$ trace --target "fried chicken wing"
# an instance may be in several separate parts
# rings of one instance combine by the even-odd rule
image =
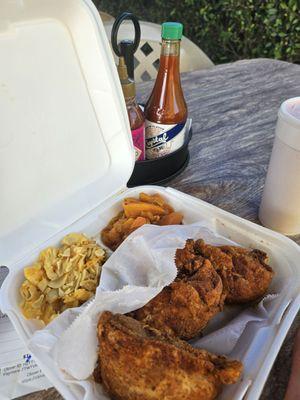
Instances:
[[[172,334],[186,340],[190,339],[197,335],[207,324],[210,319],[223,308],[224,301],[222,280],[216,272],[210,262],[201,257],[194,261],[198,265],[185,273],[182,269],[179,276],[171,285],[166,287],[154,298],[143,307],[131,313],[131,316],[144,323],[169,334]]]
[[[272,269],[267,263],[268,259],[267,254],[262,251],[255,249],[253,250],[235,246],[220,246],[218,247],[206,244],[202,239],[195,241],[195,249],[196,253],[210,260],[212,264],[222,279],[227,303],[245,303],[259,299],[265,294],[271,282],[274,273]]]
[[[229,360],[225,357],[213,355],[203,350],[196,349],[182,341],[143,324],[129,317],[118,314],[114,315],[109,312],[105,312],[101,315],[98,325],[99,350],[97,371],[94,376],[100,379],[109,395],[116,400],[211,400],[216,398],[223,384],[233,384],[239,379],[242,369],[242,365],[239,361]]]

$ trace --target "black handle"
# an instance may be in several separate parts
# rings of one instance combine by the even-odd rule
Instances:
[[[134,14],[128,12],[124,12],[117,17],[113,25],[111,35],[111,39],[112,47],[116,55],[119,57],[123,56],[124,57],[128,72],[128,76],[132,79],[134,79],[134,54],[138,48],[140,41],[141,33],[140,26],[139,22],[137,18]],[[118,46],[117,38],[119,29],[121,24],[126,20],[130,20],[133,22],[135,33],[134,41],[130,40],[122,40]]]

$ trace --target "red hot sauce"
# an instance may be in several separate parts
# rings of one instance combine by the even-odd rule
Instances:
[[[180,76],[180,40],[182,36],[183,26],[179,23],[167,22],[162,25],[162,47],[160,59],[160,65],[156,81],[150,97],[145,107],[146,159],[154,159],[166,155],[180,148],[184,144],[185,127],[187,116],[187,108],[181,85]]]

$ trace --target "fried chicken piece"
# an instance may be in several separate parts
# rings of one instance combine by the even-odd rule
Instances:
[[[109,395],[116,400],[211,400],[216,398],[220,391],[223,384],[231,384],[236,383],[242,373],[242,365],[239,361],[229,360],[225,357],[213,355],[204,350],[196,349],[184,342],[143,324],[129,317],[118,314],[114,315],[109,312],[105,312],[101,315],[98,326],[99,351],[97,368],[101,375],[101,381]]]
[[[136,319],[144,323],[164,332],[187,340],[192,338],[199,334],[201,330],[205,327],[210,319],[223,308],[224,301],[222,280],[216,272],[210,262],[201,257],[197,262],[199,268],[194,273],[183,275],[174,282],[166,287],[154,298],[143,307],[129,314]]]
[[[184,249],[176,249],[175,261],[178,272],[177,279],[181,279],[190,276],[198,270],[202,266],[204,257],[201,256],[195,252],[195,241],[191,239],[187,239]]]
[[[208,259],[209,259],[222,279],[227,303],[245,303],[260,299],[266,293],[274,274],[273,270],[267,263],[268,259],[267,254],[262,251],[255,249],[253,250],[235,246],[220,246],[218,247],[206,244],[202,239],[195,242],[195,252]]]

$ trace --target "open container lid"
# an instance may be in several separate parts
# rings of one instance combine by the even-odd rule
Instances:
[[[108,197],[125,187],[134,167],[134,153],[124,99],[108,41],[98,12],[90,0],[1,0],[0,5],[0,186],[0,265],[9,265],[62,229],[85,214]]]

